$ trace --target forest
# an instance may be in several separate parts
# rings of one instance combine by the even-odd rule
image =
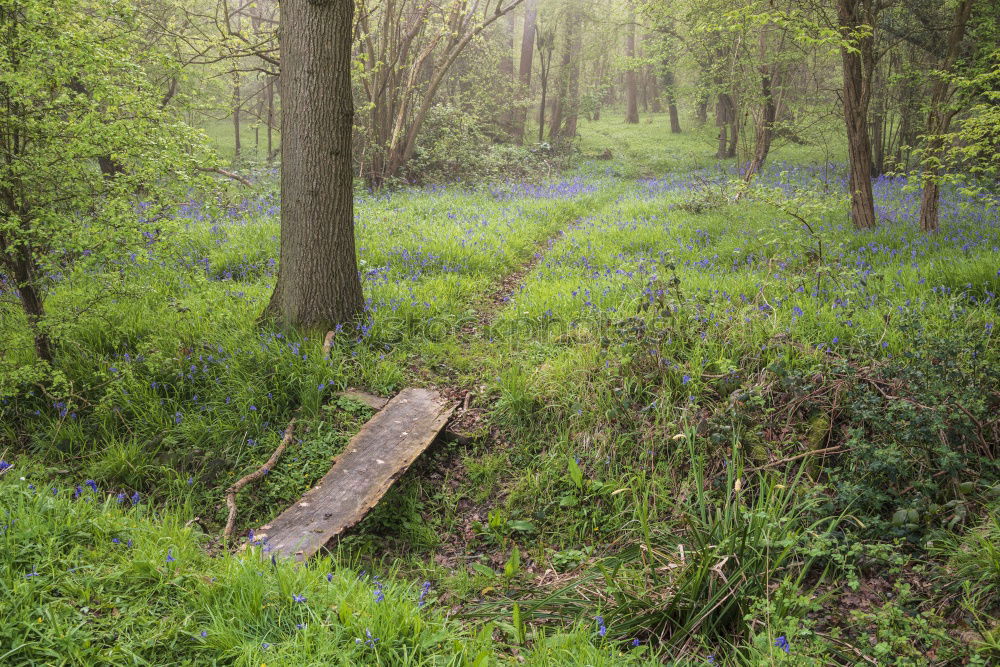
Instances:
[[[0,665],[982,665],[1000,663],[1000,106],[1000,0],[0,0]]]

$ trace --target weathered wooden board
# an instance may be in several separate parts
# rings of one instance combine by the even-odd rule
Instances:
[[[365,392],[365,391],[349,387],[346,391],[338,392],[340,396],[353,400],[368,406],[376,410],[382,410],[390,400],[388,399]]]
[[[351,441],[324,478],[298,501],[255,534],[258,539],[266,539],[266,554],[305,560],[311,557],[332,539],[360,521],[442,430],[454,408],[434,390],[410,388],[399,393],[368,421]]]

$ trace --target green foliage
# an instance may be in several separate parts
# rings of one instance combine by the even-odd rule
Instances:
[[[446,104],[432,106],[421,131],[418,147],[413,157],[406,165],[405,180],[412,183],[489,183],[537,178],[550,173],[554,165],[550,164],[546,152],[512,144],[497,143],[489,134],[481,119],[457,107]]]
[[[29,303],[28,290],[36,291],[40,302],[55,282],[67,280],[72,266],[84,272],[129,261],[154,237],[168,231],[170,225],[162,218],[170,199],[190,183],[190,168],[200,157],[200,138],[163,109],[135,55],[141,52],[135,8],[127,2],[9,0],[0,4],[0,99],[4,107],[0,122],[0,262],[10,286],[20,290],[29,320],[37,330],[62,335],[76,324],[74,316],[51,321],[42,319],[41,305]],[[118,280],[83,281],[75,315],[85,312],[95,301],[126,289]]]

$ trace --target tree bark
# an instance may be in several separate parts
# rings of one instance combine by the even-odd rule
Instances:
[[[357,266],[353,218],[352,143],[353,103],[351,83],[353,0],[285,0],[282,4],[280,40],[283,114],[281,120],[282,140],[280,262],[275,288],[264,315],[282,325],[322,331],[350,322],[362,310],[363,300]]]
[[[636,55],[636,30],[635,23],[636,19],[634,8],[630,6],[626,43],[626,54],[630,61],[626,73],[626,101],[627,107],[626,124],[635,124],[639,123],[636,74],[634,70],[634,59]]]
[[[522,34],[521,49],[519,68],[519,79],[521,87],[519,98],[523,106],[517,112],[516,120],[513,134],[515,140],[518,144],[523,143],[524,132],[527,118],[533,60],[535,45],[535,36],[537,16],[537,0],[528,0],[526,5],[524,22]]]
[[[872,182],[872,155],[867,116],[870,97],[871,74],[874,61],[872,36],[859,38],[853,47],[841,46],[843,68],[843,102],[845,123],[848,141],[849,169],[849,185],[851,201],[851,220],[857,229],[872,229],[876,227]],[[848,38],[863,25],[871,25],[863,14],[868,0],[836,0],[838,19],[843,38]]]

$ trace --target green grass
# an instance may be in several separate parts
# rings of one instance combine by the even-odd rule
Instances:
[[[850,229],[836,168],[814,167],[839,152],[823,143],[777,145],[773,170],[737,204],[714,156],[713,127],[669,136],[663,115],[633,127],[612,118],[582,125],[580,167],[551,184],[416,188],[357,198],[359,255],[368,309],[362,330],[340,332],[328,360],[316,340],[259,328],[256,321],[273,287],[278,230],[273,180],[186,208],[174,219],[158,221],[160,240],[75,264],[51,287],[47,306],[60,353],[53,369],[35,362],[28,328],[8,292],[0,300],[0,458],[16,465],[1,476],[0,555],[0,662],[356,664],[616,664],[703,660],[712,653],[727,664],[829,664],[870,656],[911,665],[919,652],[986,662],[997,634],[980,610],[994,600],[993,515],[984,511],[1000,480],[994,442],[1000,382],[996,335],[1000,226],[990,208],[950,193],[943,233],[925,238],[912,221],[913,192],[899,183],[879,182],[883,226],[865,234]],[[304,569],[272,564],[215,539],[225,519],[224,489],[268,459],[289,419],[297,418],[296,440],[265,480],[240,495],[239,534],[264,523],[310,487],[371,413],[333,393],[355,385],[386,395],[411,384],[472,390],[477,420],[472,444],[440,443],[431,448],[331,555]],[[540,251],[545,253],[501,304],[490,301],[500,282]],[[385,601],[377,604],[362,568],[385,581]],[[72,499],[73,488],[90,478],[102,491]],[[416,603],[423,581],[433,582],[429,606]],[[135,492],[144,499],[135,509],[114,499]],[[613,160],[592,160],[609,147]],[[380,641],[365,646],[366,628]]]

